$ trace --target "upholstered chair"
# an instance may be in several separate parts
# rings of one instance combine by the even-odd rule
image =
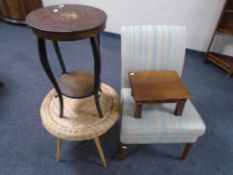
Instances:
[[[182,116],[178,117],[173,114],[176,104],[174,103],[167,103],[143,105],[142,116],[140,119],[134,117],[135,103],[133,98],[131,95],[131,90],[128,77],[128,72],[141,71],[174,70],[181,76],[184,62],[186,45],[186,28],[183,26],[155,26],[147,25],[145,26],[123,26],[121,30],[122,56],[121,92],[122,112],[122,123],[120,135],[121,145],[120,158],[125,160],[127,151],[127,146],[131,144],[151,144],[160,143],[164,144],[175,143],[184,143],[185,147],[181,159],[184,160],[187,156],[193,145],[197,141],[199,137],[203,135],[206,129],[205,125],[200,115],[190,100],[186,102]]]

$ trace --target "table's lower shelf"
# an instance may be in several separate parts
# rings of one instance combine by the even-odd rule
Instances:
[[[62,75],[58,80],[58,83],[63,95],[73,98],[80,98],[87,97],[93,95],[94,91],[94,74],[90,72],[84,71],[72,71]]]
[[[112,127],[119,117],[120,113],[120,105],[119,98],[115,90],[106,84],[101,84],[102,90],[100,100],[101,106],[103,110],[104,116],[103,118],[100,118],[98,114],[93,95],[87,98],[79,99],[72,99],[64,96],[64,117],[62,118],[59,117],[59,102],[57,97],[56,99],[56,93],[54,89],[50,91],[43,101],[41,107],[40,111],[42,123],[43,125],[49,133],[58,138],[66,140],[87,140],[95,138],[103,134]]]

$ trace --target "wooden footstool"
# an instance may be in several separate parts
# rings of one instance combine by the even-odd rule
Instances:
[[[185,103],[187,99],[191,98],[191,96],[187,88],[186,88],[178,74],[174,71],[157,71],[155,72],[149,71],[145,72],[134,72],[129,74],[130,86],[131,84],[132,91],[132,95],[134,98],[136,104],[135,113],[135,117],[137,118],[141,118],[142,105],[144,104],[159,103],[177,103],[175,111],[175,115],[178,116],[182,115]]]
[[[99,137],[108,131],[112,127],[119,117],[120,111],[119,97],[113,88],[105,84],[101,84],[102,93],[100,99],[102,107],[104,114],[105,114],[103,118],[99,117],[95,104],[94,97],[92,96],[87,98],[79,99],[72,99],[64,96],[64,117],[60,119],[59,106],[59,100],[56,92],[53,88],[43,100],[40,111],[42,123],[45,128],[49,133],[57,138],[57,153],[56,158],[58,162],[60,160],[61,144],[61,140],[79,141],[90,140],[94,140],[100,157],[105,168],[107,165],[103,150],[100,142]]]

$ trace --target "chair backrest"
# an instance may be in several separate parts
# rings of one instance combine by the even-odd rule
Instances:
[[[129,87],[128,74],[129,72],[140,71],[171,70],[177,71],[181,77],[184,62],[186,45],[186,26],[158,26],[146,25],[144,26],[123,26],[121,29],[121,44],[122,54],[121,58],[122,60],[121,83],[121,87],[125,88]]]

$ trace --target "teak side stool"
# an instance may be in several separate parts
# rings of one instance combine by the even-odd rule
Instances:
[[[94,139],[104,166],[107,166],[99,139],[100,135],[105,133],[114,123],[116,120],[117,113],[119,114],[118,104],[113,100],[108,103],[113,106],[107,110],[103,110],[104,106],[103,101],[100,100],[104,94],[111,99],[117,99],[117,95],[112,92],[113,90],[100,89],[101,84],[101,80],[100,76],[101,72],[100,34],[104,29],[106,24],[107,16],[102,10],[92,7],[81,5],[70,5],[58,5],[46,7],[34,11],[29,14],[26,19],[27,24],[31,27],[38,40],[38,48],[41,64],[44,70],[52,84],[55,90],[52,94],[57,99],[58,103],[52,107],[48,103],[42,107],[41,116],[44,127],[52,134],[57,137],[57,159],[59,161],[61,145],[61,139],[70,140],[86,140]],[[76,71],[67,71],[59,48],[58,41],[70,41],[81,40],[84,39],[89,39],[90,41],[94,58],[94,73],[86,71],[74,70]],[[51,40],[55,49],[62,72],[62,76],[57,81],[49,64],[46,49],[45,40]],[[87,105],[91,103],[95,108],[91,110],[97,111],[97,115],[94,114],[91,116],[80,117],[80,112],[71,112],[75,109],[81,108],[79,104],[86,101]],[[48,120],[54,117],[61,124],[53,128],[52,126],[57,125],[52,122],[48,124]],[[66,122],[69,133],[64,134],[62,129],[65,124]],[[115,116],[114,120],[107,124],[105,123],[107,119],[112,117]],[[114,106],[116,107],[118,112],[109,114],[109,110],[113,112]],[[50,92],[45,99],[45,102],[47,98],[55,100],[51,96]],[[75,123],[69,123],[72,115],[76,120],[71,119]],[[44,110],[52,110],[53,112],[44,113]],[[90,102],[91,97],[94,96],[94,101]],[[96,120],[101,121],[97,126]],[[91,125],[96,124],[96,128]],[[72,134],[76,134],[70,139]],[[85,134],[84,138],[80,135]],[[69,106],[73,106],[72,110]],[[80,126],[88,126],[83,128]],[[90,131],[89,132],[90,126],[92,126]],[[57,113],[53,111],[60,111]],[[105,127],[102,125],[108,125]],[[75,127],[81,127],[81,129]],[[102,132],[99,131],[100,128]]]
[[[131,87],[132,91],[132,95],[136,104],[135,109],[135,117],[137,118],[141,118],[142,109],[143,105],[148,104],[169,103],[177,103],[176,107],[174,111],[174,115],[178,116],[182,115],[186,100],[191,98],[191,95],[176,71],[137,71],[135,72],[129,73],[129,80]]]

